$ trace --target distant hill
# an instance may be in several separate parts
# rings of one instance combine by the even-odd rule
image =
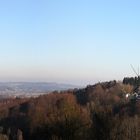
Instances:
[[[79,88],[77,86],[66,84],[51,83],[39,82],[10,82],[2,83],[1,81],[0,86],[0,97],[4,97],[11,96],[16,95],[14,96],[24,95],[28,96],[41,94],[44,93],[51,92],[56,90],[58,91],[71,89],[75,88]]]

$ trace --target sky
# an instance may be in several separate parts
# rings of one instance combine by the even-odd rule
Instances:
[[[139,65],[140,55],[140,17],[139,19],[140,11],[140,1],[136,0],[11,0],[0,1],[0,77],[0,81],[32,81],[66,83],[81,85],[92,84],[98,82],[110,80],[121,80],[126,76],[135,76],[135,75],[130,66],[131,63],[137,69]]]

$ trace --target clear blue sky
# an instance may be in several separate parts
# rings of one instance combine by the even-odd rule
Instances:
[[[0,77],[0,81],[41,81],[65,83],[80,84],[91,84],[95,82],[115,79],[120,80],[125,76],[134,76],[129,64],[133,64],[136,68],[140,63],[140,3],[138,0],[4,0],[0,2]]]

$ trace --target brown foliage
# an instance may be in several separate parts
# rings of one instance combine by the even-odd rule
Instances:
[[[25,99],[9,99],[0,102],[0,126],[4,126],[1,132],[2,134],[13,136],[8,140],[14,140],[14,137],[17,137],[17,133],[19,129],[23,132],[23,139],[26,140],[30,139],[31,140],[93,140],[91,139],[100,140],[139,140],[140,120],[139,116],[140,114],[140,109],[139,111],[140,104],[137,100],[137,102],[126,101],[124,96],[126,92],[128,92],[133,88],[129,85],[124,85],[115,81],[110,82],[100,83],[92,86],[88,86],[84,89],[59,92],[55,92],[35,98]],[[22,139],[22,135],[18,135],[20,139]],[[11,132],[7,131],[11,129]]]

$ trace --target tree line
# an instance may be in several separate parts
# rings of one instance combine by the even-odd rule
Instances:
[[[138,140],[140,136],[140,102],[132,102],[125,99],[125,93],[130,91],[133,87],[132,85],[128,84],[119,83],[115,81],[110,82],[98,83],[94,85],[88,85],[87,88],[70,90],[59,92],[56,91],[49,94],[39,96],[38,98],[22,99],[16,99],[11,101],[6,104],[1,105],[0,112],[0,140]]]

